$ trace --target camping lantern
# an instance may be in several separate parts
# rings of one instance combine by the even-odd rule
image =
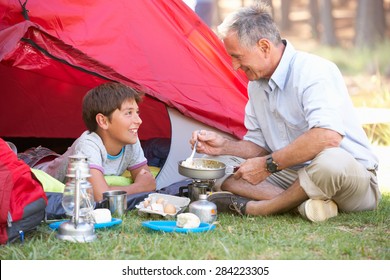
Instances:
[[[61,224],[58,230],[57,238],[70,241],[79,242],[89,242],[95,240],[96,238],[94,226],[89,220],[89,214],[94,208],[95,204],[93,196],[93,189],[87,178],[90,177],[88,159],[80,153],[73,156],[69,156],[69,163],[66,177],[70,178],[66,183],[62,200],[62,204],[68,216],[71,216],[71,220]]]

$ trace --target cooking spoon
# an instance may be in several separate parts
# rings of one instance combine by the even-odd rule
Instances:
[[[190,156],[191,157],[189,157],[184,161],[184,165],[191,165],[191,164],[193,160],[193,158],[195,154],[198,141],[197,139],[195,143],[194,142],[194,147],[192,152]]]
[[[190,156],[191,157],[189,157],[183,162],[185,166],[191,165],[191,164],[193,160],[194,154],[195,156],[196,148],[198,143],[198,139],[197,139],[194,144],[193,150]]]

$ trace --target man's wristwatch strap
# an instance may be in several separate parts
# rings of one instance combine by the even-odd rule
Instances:
[[[266,162],[266,170],[271,173],[275,173],[281,170],[278,169],[278,165],[273,159],[271,154],[267,159]]]

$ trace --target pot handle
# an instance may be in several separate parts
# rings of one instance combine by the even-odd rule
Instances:
[[[239,166],[233,166],[227,165],[225,170],[225,174],[227,175],[231,175],[235,174],[235,172],[241,167]]]

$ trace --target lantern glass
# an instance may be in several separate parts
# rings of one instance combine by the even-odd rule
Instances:
[[[91,184],[86,180],[80,180],[80,187],[79,210],[79,217],[85,217],[94,209],[95,205],[93,190]],[[74,211],[75,206],[76,186],[74,180],[69,180],[66,184],[64,191],[62,200],[62,204],[68,216],[76,216]]]

